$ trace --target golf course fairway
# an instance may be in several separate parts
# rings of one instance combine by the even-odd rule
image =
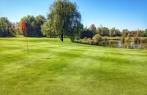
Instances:
[[[147,95],[147,50],[143,49],[133,49],[113,48],[96,46],[84,45],[85,44],[72,43],[67,39],[62,43],[59,39],[39,38],[1,38],[0,41],[0,95]]]

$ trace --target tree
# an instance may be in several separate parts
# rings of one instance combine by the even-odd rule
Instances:
[[[41,30],[44,36],[51,38],[53,38],[57,37],[58,34],[57,33],[55,29],[54,28],[53,26],[52,28],[52,24],[50,20],[47,20],[49,21],[45,22],[41,28]]]
[[[0,17],[0,37],[11,37],[15,36],[15,33],[13,24],[5,17]]]
[[[102,27],[97,28],[97,33],[101,35],[102,36],[109,36],[109,28],[101,26]]]
[[[80,37],[81,39],[86,38],[92,38],[94,36],[93,32],[86,28],[81,32]]]
[[[50,14],[48,16],[48,20],[50,20],[51,24],[52,22],[51,27],[54,27],[61,39],[63,42],[63,37],[66,36],[70,38],[72,42],[73,40],[74,42],[75,36],[77,31],[75,31],[77,28],[81,20],[81,16],[77,9],[77,8],[76,4],[71,2],[68,0],[56,0],[53,4],[50,9]]]
[[[41,27],[45,21],[46,20],[45,17],[44,17],[40,15],[35,17],[33,16],[28,15],[28,16],[23,17],[20,22],[20,26],[21,28],[25,21],[26,25],[26,31],[22,31],[24,35],[24,36],[31,37],[42,37],[43,36],[41,31]]]
[[[35,19],[35,17],[33,16],[28,15],[28,16],[23,17],[20,22],[20,26],[22,29],[21,33],[22,31],[23,33],[23,35],[27,37],[33,37],[35,33],[33,33],[34,31],[33,32],[33,27]],[[23,31],[25,29],[23,29],[25,25],[26,29],[27,30]]]
[[[119,36],[121,36],[121,33],[119,29],[111,28],[113,29],[110,29],[109,33],[110,31],[109,35],[112,37]]]
[[[34,29],[35,27],[34,31],[38,32],[36,34],[36,36],[40,37],[44,36],[43,35],[41,31],[41,27],[44,23],[46,20],[44,16],[38,15],[40,16],[36,16],[35,19],[36,21]]]
[[[96,27],[93,23],[89,28],[89,30],[93,32],[94,36],[96,33]]]
[[[74,28],[75,35],[75,39],[77,40],[81,39],[80,38],[81,33],[85,30],[83,29],[84,25],[80,23],[77,25],[78,26]]]

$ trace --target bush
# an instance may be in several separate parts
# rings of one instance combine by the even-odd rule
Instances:
[[[86,37],[82,39],[81,38],[80,43],[84,44],[88,44],[92,45],[93,44],[93,40],[90,38],[86,38]]]
[[[81,38],[80,43],[84,44],[88,44],[88,41],[86,37],[82,39]]]
[[[134,41],[135,44],[140,44],[141,42],[141,38],[139,37],[134,37],[133,41]]]
[[[145,38],[141,38],[142,43],[147,43],[147,37],[143,37]]]
[[[102,41],[102,37],[98,34],[97,34],[91,39],[93,40],[93,44],[99,44],[100,41]]]
[[[87,30],[83,31],[80,35],[81,40],[82,39],[87,38],[92,38],[94,34],[93,33],[93,32],[89,30]]]

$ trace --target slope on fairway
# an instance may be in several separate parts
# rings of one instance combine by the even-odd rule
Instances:
[[[0,95],[147,95],[147,50],[135,49],[128,49],[110,48],[94,46],[84,45],[73,43],[66,39],[65,43],[61,43],[58,39],[36,38],[10,38],[6,39],[2,38],[0,40]],[[28,52],[26,47],[27,40],[29,40],[29,47]]]

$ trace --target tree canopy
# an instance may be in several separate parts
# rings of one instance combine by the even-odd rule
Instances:
[[[45,21],[46,20],[45,17],[44,17],[40,15],[35,17],[33,16],[28,15],[28,16],[23,17],[20,22],[20,27],[22,27],[24,20],[26,23],[26,29],[24,32],[22,29],[22,31],[24,35],[24,36],[31,37],[41,37],[42,36],[41,27]]]
[[[68,0],[56,0],[50,8],[50,14],[48,16],[48,21],[49,19],[48,23],[50,23],[50,29],[53,31],[52,29],[54,29],[60,37],[63,42],[63,37],[69,37],[73,42],[75,39],[76,35],[78,31],[78,27],[81,26],[81,16],[77,9],[77,8],[76,4]]]
[[[12,23],[5,17],[0,17],[0,37],[8,37],[15,36],[14,28]]]

